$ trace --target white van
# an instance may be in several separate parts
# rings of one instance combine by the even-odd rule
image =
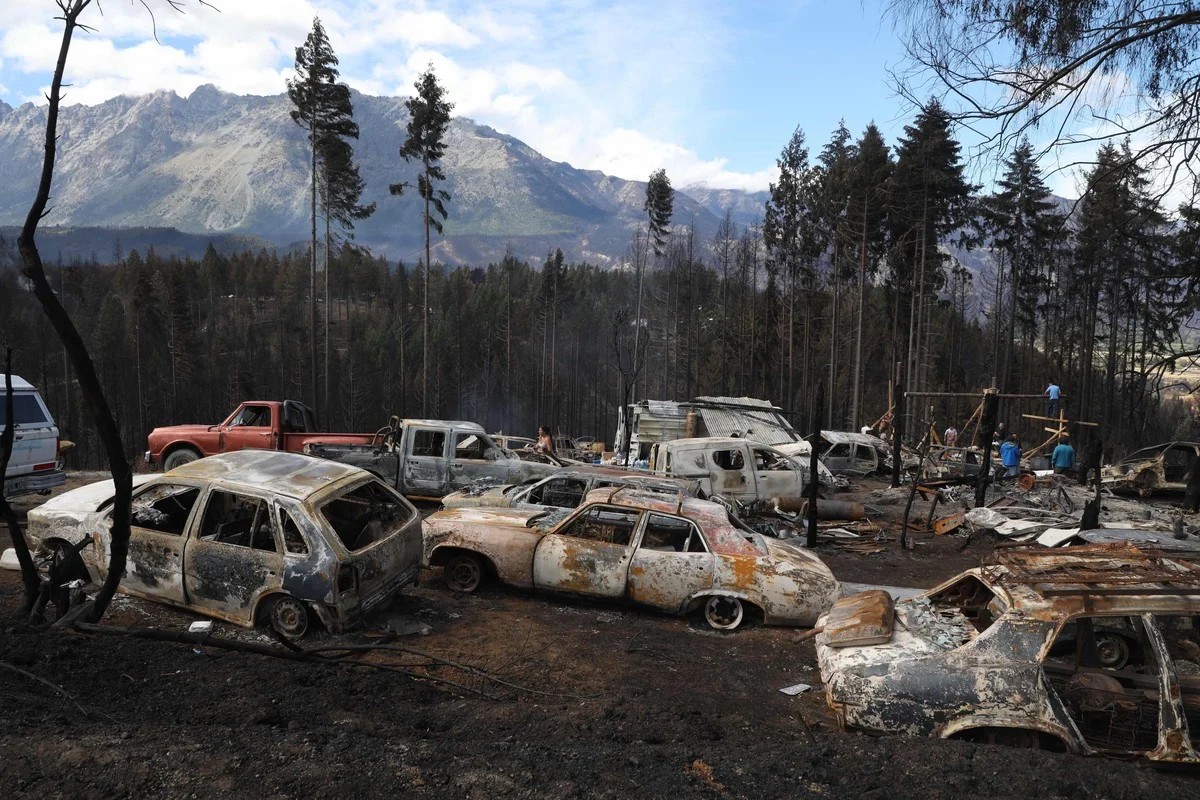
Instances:
[[[34,386],[14,374],[12,380],[14,417],[15,421],[13,449],[6,473],[3,490],[6,498],[28,493],[46,493],[65,482],[65,476],[59,456],[59,431],[47,407]],[[0,432],[7,426],[4,379],[0,374]]]

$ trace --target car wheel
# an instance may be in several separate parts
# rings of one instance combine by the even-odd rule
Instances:
[[[1122,636],[1110,633],[1097,633],[1095,639],[1099,664],[1106,669],[1123,669],[1129,662],[1131,653],[1128,641]]]
[[[283,595],[272,599],[268,614],[268,620],[271,628],[288,639],[299,639],[307,632],[309,625],[309,613],[305,605],[295,598],[288,595]]]
[[[743,604],[739,599],[725,596],[710,596],[704,604],[704,617],[709,626],[716,630],[732,630],[737,628],[744,619],[744,609]]]
[[[469,554],[460,554],[452,557],[445,565],[443,574],[446,584],[452,591],[464,593],[474,592],[481,584],[483,580],[483,565],[477,556]]]
[[[201,456],[198,452],[189,448],[182,448],[171,453],[164,461],[164,471],[170,471],[185,464],[198,460]]]

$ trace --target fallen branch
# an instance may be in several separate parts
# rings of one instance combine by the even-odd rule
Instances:
[[[0,661],[0,667],[24,676],[51,689],[74,704],[80,712],[86,716],[94,716],[93,712],[88,711],[76,698],[60,686],[29,671],[6,662]],[[104,713],[103,715],[114,723],[118,721]]]

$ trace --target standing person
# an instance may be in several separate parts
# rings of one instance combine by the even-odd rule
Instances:
[[[1052,380],[1044,393],[1046,400],[1046,411],[1045,416],[1053,418],[1058,417],[1061,392],[1060,387]]]
[[[955,426],[952,423],[944,432],[943,440],[945,447],[955,447],[957,444],[958,432]]]
[[[550,426],[544,425],[539,427],[538,431],[537,442],[534,448],[539,452],[553,455],[555,452],[555,447],[553,438],[550,432]]]
[[[1015,477],[1018,475],[1021,455],[1021,451],[1016,434],[1010,434],[1008,440],[1002,444],[1000,449],[1002,465],[1006,468],[1005,477]]]
[[[1053,449],[1051,457],[1051,467],[1056,475],[1066,475],[1074,468],[1075,462],[1075,452],[1070,443],[1068,434],[1063,434],[1059,444]]]

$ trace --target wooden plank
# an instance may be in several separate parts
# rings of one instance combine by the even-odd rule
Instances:
[[[956,530],[964,524],[965,520],[965,512],[955,512],[934,521],[933,528],[935,535],[943,535]]]
[[[1073,425],[1082,425],[1096,427],[1100,427],[1099,423],[1069,420],[1055,417],[1055,418],[1045,416],[1029,414],[1022,414],[1021,416],[1029,419]]]

